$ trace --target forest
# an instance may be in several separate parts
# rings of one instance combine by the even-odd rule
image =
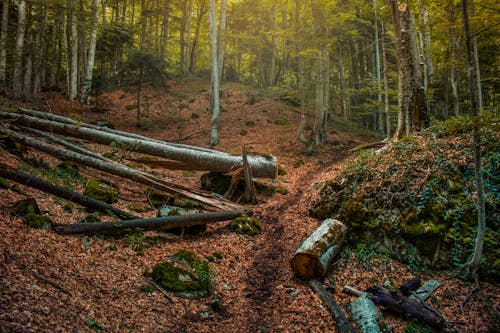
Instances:
[[[500,325],[500,93],[500,4],[491,0],[1,0],[0,39],[0,332],[9,332],[406,332],[497,332]]]

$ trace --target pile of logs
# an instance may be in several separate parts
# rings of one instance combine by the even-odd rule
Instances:
[[[449,327],[450,323],[446,321],[442,315],[424,302],[439,285],[438,281],[430,280],[421,286],[419,279],[414,279],[392,292],[381,286],[374,286],[369,288],[364,292],[360,291],[348,286],[343,291],[359,298],[351,304],[352,318],[357,322],[362,332],[367,333],[375,333],[385,331],[382,314],[377,305],[385,311],[389,311],[410,319],[416,319],[431,326],[435,329],[442,330]],[[346,237],[347,229],[343,223],[334,219],[326,219],[320,225],[296,250],[290,262],[294,274],[301,279],[308,280],[312,289],[317,292],[335,320],[337,332],[355,332],[355,330],[340,306],[320,281],[324,279],[330,263],[338,253]]]
[[[230,173],[237,166],[250,169],[253,177],[262,178],[274,178],[277,174],[277,160],[272,156],[253,155],[237,156],[206,148],[166,142],[135,134],[89,124],[59,115],[34,110],[20,109],[16,112],[0,109],[0,135],[8,137],[12,140],[65,161],[70,161],[136,182],[166,193],[186,198],[200,203],[209,209],[222,212],[207,213],[200,216],[164,217],[149,221],[120,210],[110,205],[47,182],[32,175],[19,172],[0,163],[0,176],[19,183],[100,211],[110,212],[127,221],[118,221],[102,226],[95,224],[91,227],[80,223],[78,228],[67,225],[54,227],[56,231],[62,233],[79,233],[112,232],[139,227],[143,230],[154,228],[166,230],[181,226],[189,226],[232,219],[242,214],[251,214],[240,205],[217,194],[172,183],[152,174],[134,169],[88,149],[82,145],[74,145],[67,138],[75,138],[81,141],[99,143],[161,158],[164,165],[177,169],[204,170]]]

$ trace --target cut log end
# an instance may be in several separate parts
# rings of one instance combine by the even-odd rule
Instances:
[[[296,276],[302,279],[306,279],[307,280],[322,276],[326,273],[324,268],[320,261],[318,256],[306,253],[296,253],[291,261],[292,268]]]

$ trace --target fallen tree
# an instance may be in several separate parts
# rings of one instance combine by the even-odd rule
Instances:
[[[189,227],[202,224],[213,223],[231,220],[244,214],[251,215],[253,211],[245,210],[236,210],[234,211],[211,212],[207,213],[178,216],[161,217],[142,219],[127,220],[111,222],[84,223],[61,225],[56,225],[52,228],[59,234],[98,234],[121,233],[133,231],[138,229],[143,231],[152,230],[168,230],[185,227]]]
[[[177,194],[189,199],[214,207],[225,210],[236,209],[240,209],[241,206],[221,197],[216,198],[210,193],[199,190],[189,189],[175,184],[169,183],[154,176],[138,171],[114,161],[110,162],[105,161],[54,146],[28,136],[20,134],[6,128],[0,127],[0,133],[6,134],[15,138],[24,144],[45,152],[50,154],[55,157],[67,160],[91,167],[96,169],[144,184],[168,193]]]
[[[24,114],[14,113],[0,113],[0,117],[13,119],[22,125],[67,136],[79,138],[107,145],[114,143],[129,150],[182,162],[187,163],[193,167],[193,169],[223,172],[229,172],[233,165],[242,163],[242,157],[203,148],[174,144],[168,144],[155,140],[146,140],[112,133],[107,130],[97,129],[83,126],[81,124],[72,124],[39,118]],[[254,176],[258,178],[275,178],[277,174],[277,163],[276,158],[272,156],[250,155],[248,161],[253,171]]]
[[[319,278],[325,275],[330,262],[338,252],[346,236],[347,228],[344,224],[337,220],[333,219],[325,219],[322,223],[301,245],[296,251],[291,260],[291,265],[294,272],[298,277],[305,279]]]
[[[110,205],[65,188],[60,187],[28,174],[16,171],[0,163],[0,176],[21,184],[34,188],[81,205],[86,207],[108,213],[112,213],[121,218],[126,219],[134,219],[138,217],[121,210]]]

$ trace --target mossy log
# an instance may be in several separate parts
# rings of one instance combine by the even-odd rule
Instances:
[[[347,318],[344,312],[335,300],[330,294],[324,287],[320,281],[316,280],[311,280],[310,284],[314,291],[316,291],[320,296],[320,297],[329,310],[336,324],[335,327],[335,331],[341,333],[356,333],[352,325]]]
[[[347,227],[340,221],[333,219],[325,219],[322,223],[301,245],[296,251],[291,261],[291,265],[294,272],[298,277],[305,279],[319,278],[325,275],[330,262],[338,252],[345,238],[347,231]]]
[[[194,169],[224,172],[229,172],[234,165],[242,163],[242,157],[203,148],[184,145],[177,145],[160,142],[157,140],[146,140],[128,136],[112,133],[108,130],[96,129],[80,124],[72,124],[49,120],[23,114],[15,113],[1,113],[0,117],[14,119],[22,125],[63,135],[89,140],[94,142],[108,145],[112,143],[125,147],[129,150],[160,157],[183,162],[191,165]],[[277,175],[277,162],[275,157],[271,156],[252,155],[248,157],[248,161],[252,168],[254,176],[258,178],[275,178]]]
[[[382,320],[382,316],[379,310],[375,306],[373,302],[370,298],[368,293],[362,293],[362,295],[355,301],[351,303],[351,311],[353,319],[359,324],[361,332],[366,333],[377,333],[381,332],[379,324]]]
[[[187,188],[180,185],[167,182],[147,173],[135,170],[117,162],[108,162],[87,156],[51,145],[45,143],[41,141],[15,132],[4,128],[0,128],[0,133],[6,134],[13,137],[27,145],[50,154],[55,157],[67,160],[84,165],[140,183],[168,193],[177,194],[186,198],[217,208],[226,210],[237,209],[241,208],[241,206],[223,198],[215,198],[209,193],[203,191]]]
[[[191,227],[197,225],[209,223],[213,223],[231,220],[243,214],[250,214],[253,212],[246,210],[237,210],[235,211],[211,212],[207,213],[177,216],[159,217],[153,218],[126,220],[111,222],[84,223],[61,225],[57,225],[53,227],[56,232],[60,234],[117,234],[138,229],[145,231],[150,230],[169,230],[184,227]]]
[[[28,174],[16,171],[1,164],[0,165],[0,176],[1,176],[16,182],[42,191],[56,196],[76,203],[86,207],[109,213],[114,213],[119,217],[125,219],[133,219],[137,217],[130,214],[105,203],[83,195],[68,189],[60,187]]]
[[[436,280],[432,279],[427,281],[409,296],[408,298],[411,299],[423,301],[429,297],[440,285],[440,282]]]

